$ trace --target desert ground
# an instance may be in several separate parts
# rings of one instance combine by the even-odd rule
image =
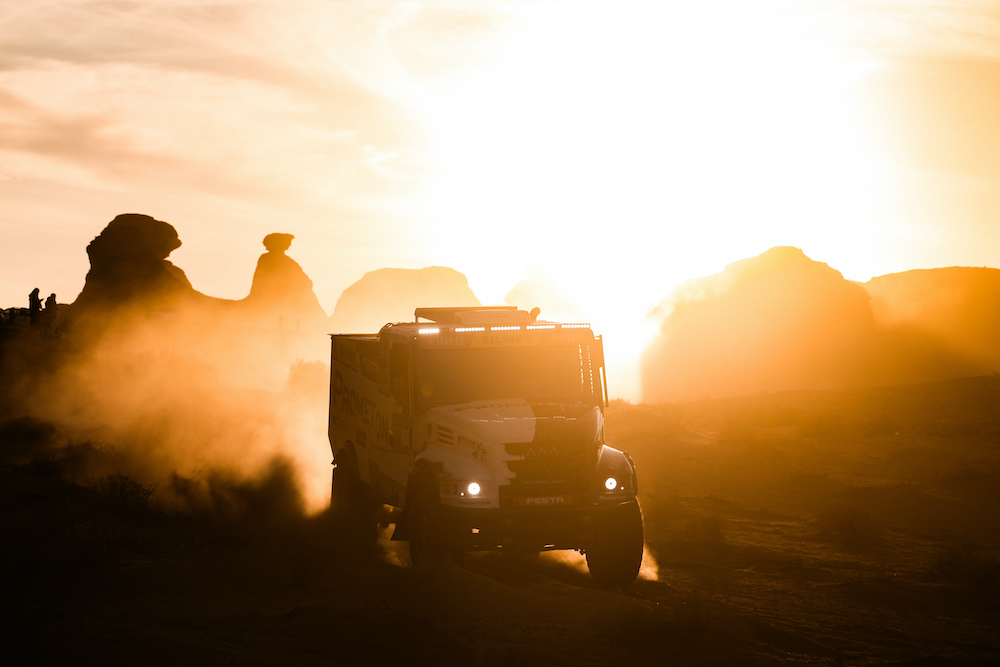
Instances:
[[[387,665],[391,664],[542,665],[674,664],[683,665],[993,665],[1000,659],[1000,409],[1000,377],[991,376],[940,383],[837,392],[791,392],[748,398],[659,405],[613,402],[607,411],[608,442],[632,453],[639,469],[647,554],[640,580],[621,590],[595,588],[578,553],[562,552],[527,561],[474,553],[423,571],[407,566],[406,546],[358,531],[334,510],[310,516],[303,514],[290,473],[278,466],[258,481],[215,490],[233,499],[226,511],[182,511],[158,500],[160,490],[123,474],[81,479],[73,474],[82,458],[106,456],[95,443],[60,443],[50,424],[34,419],[11,420],[2,425],[2,630],[10,664]]]

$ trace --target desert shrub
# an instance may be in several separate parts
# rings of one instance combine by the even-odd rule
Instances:
[[[119,453],[114,447],[107,443],[91,440],[82,440],[80,441],[72,441],[60,450],[60,464],[62,475],[67,479],[72,481],[83,479],[94,470],[108,469],[116,464]]]
[[[265,468],[261,469],[255,477],[243,477],[232,471],[213,470],[201,476],[189,478],[175,473],[166,491],[184,512],[212,516],[236,523],[246,523],[256,526],[270,526],[275,523],[282,523],[293,517],[304,516],[303,502],[297,482],[295,466],[283,457],[274,457]]]
[[[162,551],[165,546],[163,535],[164,516],[150,501],[156,489],[155,485],[145,484],[127,475],[121,474],[112,474],[105,477],[85,479],[84,488],[92,492],[91,511],[79,516],[74,526],[74,541],[104,560],[115,559],[122,550],[148,553]]]
[[[52,453],[44,453],[32,457],[23,465],[22,469],[29,474],[42,477],[58,477],[62,476],[63,470],[62,460],[57,458]]]
[[[155,490],[155,485],[146,485],[126,475],[120,474],[113,474],[106,477],[88,480],[86,486],[92,489],[116,507],[129,510],[147,508],[151,497]]]

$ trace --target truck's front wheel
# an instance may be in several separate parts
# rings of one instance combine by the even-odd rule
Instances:
[[[605,587],[624,586],[630,584],[637,578],[643,556],[643,528],[641,512],[637,502],[632,502],[624,505],[603,509],[598,518],[597,534],[594,543],[586,548],[586,558],[592,577],[597,584]]]
[[[444,532],[441,520],[440,505],[435,499],[425,494],[415,498],[410,509],[409,526],[409,545],[411,561],[414,567],[423,568],[440,562],[447,551],[444,536]]]

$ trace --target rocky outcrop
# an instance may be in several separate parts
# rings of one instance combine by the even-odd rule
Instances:
[[[285,254],[295,236],[284,233],[272,233],[264,237],[263,244],[267,250],[258,260],[250,292],[243,303],[254,314],[279,327],[310,328],[326,321],[326,316],[313,290],[313,282],[295,260]]]
[[[113,310],[129,306],[148,312],[171,310],[177,307],[179,303],[204,298],[192,286],[183,271],[166,259],[170,253],[181,245],[177,232],[170,224],[142,214],[122,214],[113,219],[87,247],[91,267],[86,277],[85,286],[73,305],[73,312],[78,315],[91,310]]]
[[[759,256],[730,264],[722,273],[690,282],[662,303],[655,315],[661,322],[661,332],[644,354],[642,369],[644,401],[682,401],[790,390],[839,388],[931,382],[1000,372],[1000,269],[961,267],[909,271],[877,277],[862,285],[847,281],[834,268],[811,260],[796,248],[774,248]]]
[[[330,321],[332,331],[352,333],[375,332],[388,322],[412,321],[415,307],[478,306],[482,305],[469,286],[466,276],[448,267],[428,267],[420,269],[385,268],[367,273],[358,281],[346,289],[339,298]]]
[[[964,267],[915,270],[875,277],[864,285],[871,296],[875,317],[893,343],[887,353],[895,357],[893,381],[924,381],[1000,372],[1000,270],[991,268]]]
[[[844,278],[839,272],[825,264],[811,260],[799,249],[779,246],[756,257],[729,264],[722,273],[689,282],[663,303],[655,314],[661,318],[661,331],[644,356],[642,374],[645,401],[670,401],[753,394],[792,389],[819,389],[849,386],[866,381],[868,366],[877,337],[874,318],[865,288]]]

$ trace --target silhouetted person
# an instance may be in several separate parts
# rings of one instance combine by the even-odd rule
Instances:
[[[43,313],[43,318],[46,329],[51,330],[55,328],[58,307],[55,293],[52,293],[45,301]]]
[[[40,297],[40,290],[36,287],[29,295],[29,314],[31,327],[34,327],[38,321],[41,311],[42,303]]]

